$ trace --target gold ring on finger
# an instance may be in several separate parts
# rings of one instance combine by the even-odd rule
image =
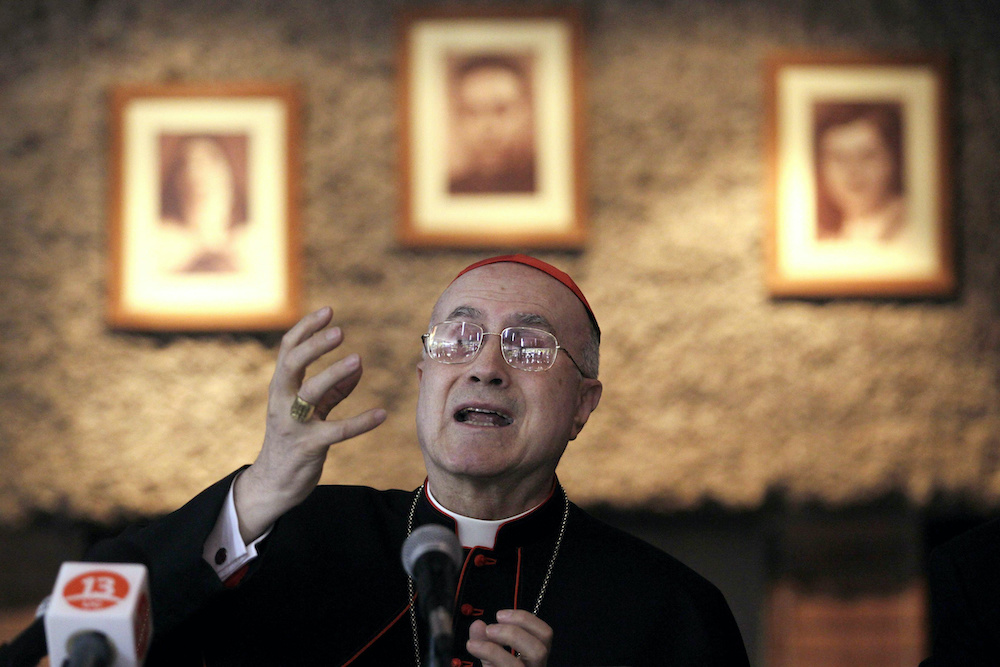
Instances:
[[[299,422],[304,423],[310,419],[315,410],[315,405],[304,400],[300,396],[296,395],[290,411],[292,418]]]

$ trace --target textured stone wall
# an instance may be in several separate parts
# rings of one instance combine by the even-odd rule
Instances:
[[[921,505],[944,493],[993,506],[1000,498],[1000,303],[998,299],[1000,102],[1000,23],[990,1],[913,0],[636,2],[593,0],[579,3],[585,12],[591,236],[585,252],[541,254],[578,277],[604,328],[604,401],[561,465],[561,477],[577,501],[626,507],[687,508],[711,499],[735,508],[755,507],[770,491],[794,501],[818,498],[836,505],[899,491]],[[377,431],[332,450],[325,481],[413,487],[423,478],[413,427],[419,334],[441,286],[480,252],[402,250],[397,244],[395,15],[404,2],[89,0],[0,2],[0,521],[15,523],[37,509],[96,519],[166,511],[255,455],[262,437],[266,390],[279,336],[130,334],[110,332],[104,322],[107,246],[108,90],[117,83],[265,79],[299,81],[305,98],[302,205],[306,305],[331,305],[348,336],[347,350],[362,353],[367,375],[344,411],[388,407],[391,419]],[[958,299],[943,301],[769,301],[763,285],[763,61],[774,49],[942,50],[954,58],[955,209],[963,285]]]

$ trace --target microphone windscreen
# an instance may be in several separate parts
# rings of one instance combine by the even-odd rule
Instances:
[[[455,533],[442,525],[436,524],[427,524],[414,530],[404,542],[402,550],[402,559],[404,568],[410,577],[414,577],[414,567],[421,557],[430,552],[442,553],[448,557],[454,564],[456,568],[460,567],[463,559],[463,553],[461,545]]]

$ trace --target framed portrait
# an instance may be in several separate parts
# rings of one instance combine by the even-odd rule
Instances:
[[[227,84],[127,85],[111,90],[109,231],[110,261],[108,321],[113,328],[137,330],[267,330],[287,328],[300,317],[300,280],[297,190],[298,179],[299,95],[292,84],[235,83]]]
[[[426,10],[403,13],[400,23],[399,51],[401,134],[401,212],[398,237],[406,246],[575,248],[583,245],[585,226],[581,95],[582,26],[576,10]]]
[[[783,55],[769,59],[766,85],[766,144],[768,149],[767,284],[772,296],[826,297],[847,296],[922,297],[951,295],[956,285],[950,214],[950,144],[947,105],[947,67],[944,59],[933,57],[882,57],[811,54]]]

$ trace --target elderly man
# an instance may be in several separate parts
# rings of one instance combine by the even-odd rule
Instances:
[[[714,586],[665,553],[596,520],[569,501],[554,472],[567,444],[581,432],[602,395],[597,373],[600,329],[582,292],[567,274],[535,258],[518,255],[484,259],[460,273],[434,306],[419,365],[418,436],[427,471],[426,482],[412,492],[318,485],[328,447],[379,426],[386,416],[374,409],[345,419],[326,420],[331,409],[349,395],[362,375],[358,356],[341,358],[303,382],[306,368],[337,348],[343,337],[327,307],[304,317],[283,339],[271,384],[265,441],[254,464],[211,487],[174,514],[120,538],[141,551],[150,565],[156,634],[149,664],[268,665],[418,665],[428,646],[427,629],[414,610],[414,588],[400,563],[400,547],[414,528],[434,522],[456,531],[465,550],[455,603],[456,665],[606,665],[739,666],[748,664],[740,634],[724,598]]]

